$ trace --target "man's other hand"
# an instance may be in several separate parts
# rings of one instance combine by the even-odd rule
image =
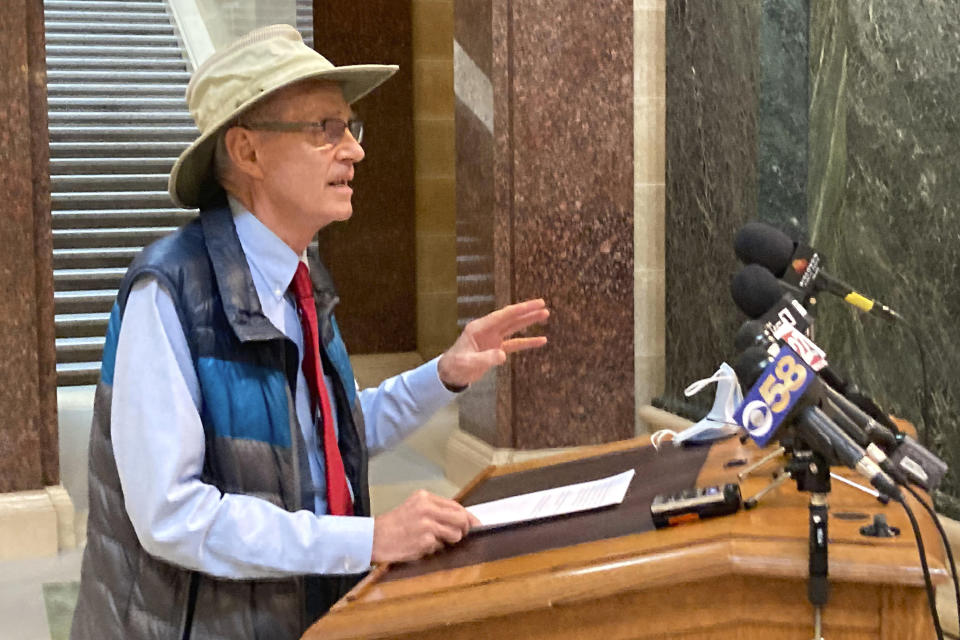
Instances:
[[[471,526],[477,526],[481,523],[459,503],[430,493],[424,490],[419,490],[409,497],[403,504],[374,519],[372,562],[376,564],[411,561],[435,552],[445,545],[459,542],[467,533]]]
[[[454,344],[439,359],[438,370],[441,381],[449,387],[465,387],[481,378],[490,368],[504,363],[509,353],[543,346],[547,341],[546,336],[514,338],[510,336],[535,324],[545,322],[550,314],[543,299],[533,299],[507,306],[468,323]]]

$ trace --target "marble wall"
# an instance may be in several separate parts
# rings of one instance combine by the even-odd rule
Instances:
[[[354,213],[349,221],[325,228],[319,235],[320,251],[335,280],[341,300],[336,313],[347,346],[354,354],[411,351],[416,350],[416,233],[414,188],[413,69],[411,3],[382,0],[322,2],[314,0],[314,47],[337,65],[373,63],[396,64],[401,67],[393,77],[352,107],[365,122],[364,146],[366,157],[356,168],[353,199]]]
[[[526,449],[595,443],[632,436],[634,431],[633,263],[633,125],[634,121],[632,0],[586,3],[574,0],[503,3],[488,0],[456,0],[454,50],[457,136],[458,276],[474,276],[463,283],[459,313],[462,323],[492,307],[542,295],[555,313],[544,330],[551,343],[542,351],[517,355],[492,378],[473,387],[461,401],[461,428],[496,446]]]
[[[809,98],[808,50],[809,42],[809,0],[762,0],[759,21],[759,44],[757,53],[759,66],[759,83],[756,94],[757,142],[757,217],[780,228],[796,239],[807,236],[807,178],[808,174]]]
[[[917,330],[927,349],[925,382],[919,351],[909,328],[862,314],[833,299],[821,301],[818,340],[847,376],[884,401],[888,409],[916,424],[927,442],[952,466],[937,501],[939,509],[960,517],[960,357],[957,350],[960,334],[956,320],[960,307],[960,243],[960,114],[960,5],[953,0],[933,0],[913,5],[908,12],[898,0],[845,0],[829,3],[811,2],[811,74],[813,93],[811,116],[810,240],[829,257],[829,271],[901,312]]]
[[[814,245],[828,257],[828,271],[902,312],[926,344],[926,376],[911,329],[854,311],[835,298],[820,296],[816,337],[836,367],[886,405],[889,410],[917,424],[924,439],[957,471],[949,474],[936,501],[941,510],[960,516],[960,385],[955,377],[958,299],[956,239],[960,234],[957,92],[960,66],[960,5],[950,0],[922,2],[905,11],[898,0],[839,0],[832,2],[781,0],[710,2],[667,0],[667,381],[664,401],[677,402],[687,382],[710,373],[719,361],[733,357],[732,337],[742,319],[727,294],[729,278],[738,268],[731,250],[732,235],[746,219],[761,218]]]
[[[733,361],[733,337],[742,319],[729,297],[729,280],[738,267],[731,243],[736,230],[757,212],[757,96],[760,72],[759,47],[760,4],[755,0],[712,1],[666,0],[666,215],[665,230],[666,310],[665,344],[666,356],[666,383],[662,402],[676,411],[683,400],[682,391],[689,383],[712,374],[723,360]],[[713,398],[704,393],[690,401],[709,407]]]
[[[0,198],[4,202],[0,220],[0,349],[0,494],[42,488],[59,483],[54,338],[52,248],[48,167],[48,145],[43,13],[41,1],[16,3],[0,12],[0,43],[7,59],[0,69]]]

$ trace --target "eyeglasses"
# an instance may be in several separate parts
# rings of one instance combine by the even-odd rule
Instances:
[[[362,121],[354,119],[347,121],[337,118],[329,118],[319,121],[273,121],[250,123],[239,123],[238,126],[252,130],[287,132],[302,132],[306,134],[311,144],[318,147],[328,144],[335,145],[339,144],[348,129],[358,144],[362,143],[364,126]]]

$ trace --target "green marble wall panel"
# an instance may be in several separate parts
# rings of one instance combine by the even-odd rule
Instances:
[[[759,30],[759,59],[760,81],[757,97],[757,158],[758,218],[776,225],[796,239],[806,236],[807,218],[807,143],[809,128],[808,111],[809,99],[808,90],[809,0],[763,0]]]
[[[759,217],[814,245],[827,256],[829,271],[904,313],[922,337],[928,353],[925,377],[914,338],[908,329],[861,313],[826,295],[818,302],[818,339],[838,368],[897,414],[917,424],[923,439],[957,471],[949,474],[936,501],[941,510],[960,517],[960,386],[957,318],[960,313],[960,82],[960,4],[954,0],[930,0],[905,9],[901,0],[748,0],[711,1],[667,0],[666,392],[663,403],[676,407],[688,382],[711,373],[719,362],[734,359],[732,337],[743,318],[729,299],[728,280],[739,267],[732,254],[731,237],[744,221]]]
[[[711,375],[720,362],[731,359],[733,337],[742,320],[729,295],[729,279],[738,267],[731,243],[736,230],[757,213],[757,129],[758,37],[761,12],[757,0],[666,0],[666,174],[665,264],[666,276],[666,383],[663,401],[666,406],[677,408],[684,388],[692,381]],[[711,398],[694,398],[709,407]]]
[[[928,345],[927,382],[929,404],[926,439],[953,468],[936,500],[943,511],[960,517],[960,396],[957,317],[960,312],[960,121],[957,113],[960,102],[960,4],[954,0],[928,0],[905,9],[902,0],[840,0],[812,3],[810,72],[812,81],[809,239],[830,258],[829,271],[900,311],[913,322]],[[891,410],[922,427],[920,407],[923,387],[918,350],[908,330],[848,309],[836,299],[823,299],[819,306],[818,339],[834,362],[848,372],[847,376],[885,401]]]

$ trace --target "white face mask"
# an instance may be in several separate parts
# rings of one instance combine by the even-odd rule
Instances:
[[[702,419],[679,433],[669,430],[661,430],[651,435],[651,442],[658,448],[665,436],[672,435],[672,443],[677,446],[685,442],[709,442],[736,434],[741,428],[734,418],[735,411],[744,398],[734,370],[725,361],[712,376],[693,383],[685,389],[684,393],[687,398],[698,393],[711,383],[716,382],[717,386],[714,403],[709,413]]]

